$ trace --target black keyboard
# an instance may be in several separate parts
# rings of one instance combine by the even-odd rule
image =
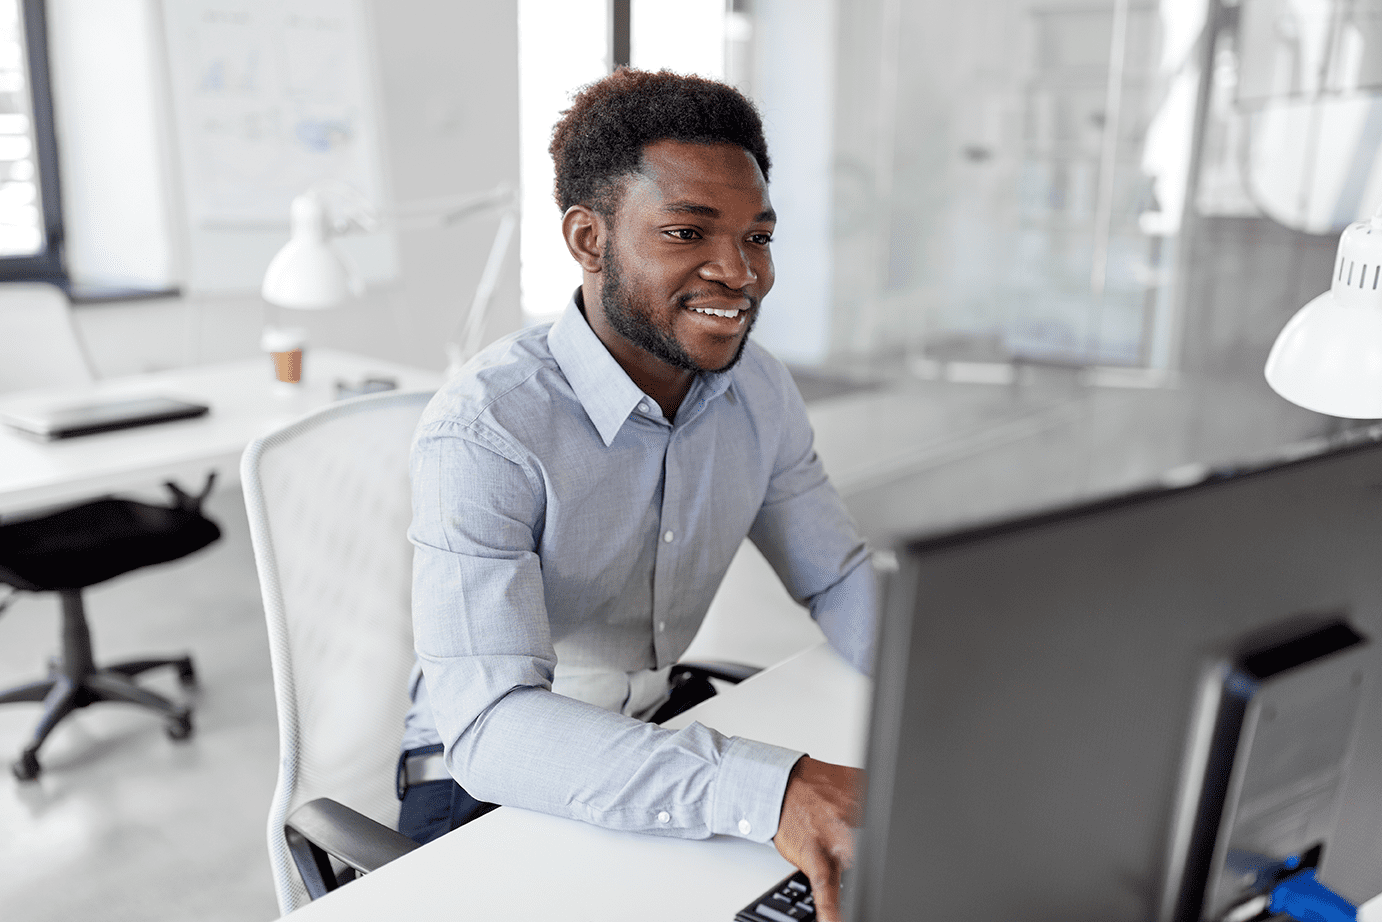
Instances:
[[[816,918],[815,904],[808,879],[802,871],[796,871],[736,914],[734,922],[813,922]]]

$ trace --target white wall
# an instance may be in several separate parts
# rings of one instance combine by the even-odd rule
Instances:
[[[446,0],[365,0],[387,185],[397,203],[487,189],[502,182],[518,186],[517,0],[461,4]],[[468,307],[498,220],[481,218],[447,229],[405,231],[398,235],[399,271],[396,281],[372,291],[358,302],[332,311],[293,314],[291,322],[309,328],[311,342],[439,370],[446,364],[441,344],[452,335]],[[259,333],[271,311],[256,294],[200,294],[142,302],[78,306],[76,320],[99,373],[109,375],[257,355]],[[511,250],[487,325],[486,340],[518,327],[517,260]],[[93,182],[89,175],[66,177],[70,210],[119,199],[109,176]],[[52,28],[80,21],[84,36],[105,0],[61,0]],[[72,32],[51,37],[55,58],[68,48],[68,58],[56,67],[83,67]],[[88,146],[66,158],[78,170],[82,159],[93,161],[91,144],[70,124],[65,139],[61,113],[59,145],[81,141]],[[185,246],[185,229],[174,224],[170,248]],[[79,100],[64,97],[59,78],[55,106],[79,104]],[[175,187],[178,181],[175,161],[164,178]],[[157,0],[120,0],[146,9]],[[166,100],[158,99],[163,120],[169,117]]]

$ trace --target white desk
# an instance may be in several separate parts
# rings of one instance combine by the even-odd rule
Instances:
[[[669,918],[731,921],[733,914],[792,870],[772,847],[730,837],[684,840],[618,832],[514,808],[502,808],[293,913],[291,920],[470,919],[498,922],[544,918],[566,920],[646,920],[648,907],[665,903],[669,882],[676,881],[677,906]],[[870,684],[824,644],[810,649],[683,714],[668,725],[680,727],[696,719],[727,734],[747,736],[804,750],[821,759],[862,766]]]
[[[217,469],[221,484],[238,482],[239,457],[251,439],[334,400],[336,380],[357,382],[367,375],[388,376],[405,389],[436,388],[443,382],[438,373],[327,349],[310,349],[305,357],[303,382],[295,385],[275,381],[268,356],[239,362],[200,366],[105,380],[86,387],[7,394],[0,403],[46,400],[74,401],[154,394],[181,396],[211,405],[211,412],[204,417],[50,442],[35,441],[0,425],[0,514],[92,498],[112,492],[157,488],[164,480],[176,480],[189,491],[199,488],[209,470]]]
[[[608,830],[515,808],[502,808],[290,914],[292,922],[359,922],[387,919],[471,919],[498,922],[553,918],[563,922],[647,920],[649,906],[663,905],[674,880],[677,902],[661,918],[729,922],[737,911],[792,870],[771,846],[728,837],[684,841]],[[871,685],[822,643],[669,721],[675,728],[696,720],[727,733],[757,738],[804,750],[821,759],[862,766]],[[1358,918],[1364,922],[1382,922],[1381,896],[1362,906]]]

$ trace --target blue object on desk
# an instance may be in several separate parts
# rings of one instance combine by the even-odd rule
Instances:
[[[1314,868],[1309,868],[1282,881],[1273,889],[1269,908],[1272,913],[1285,914],[1299,922],[1357,922],[1357,907],[1317,881]]]

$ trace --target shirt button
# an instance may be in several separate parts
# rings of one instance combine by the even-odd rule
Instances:
[[[644,413],[648,413],[650,409],[649,404],[643,402],[638,405],[638,410]]]
[[[741,819],[738,824],[738,829],[741,834],[746,836],[750,834],[752,829],[750,822],[746,819]]]
[[[662,536],[664,543],[670,543],[673,541],[675,536],[673,530],[667,530]]]
[[[667,622],[663,621],[658,623],[658,629],[661,633],[666,630],[666,623]]]
[[[663,811],[656,816],[659,823],[665,824],[669,823],[671,818],[669,812]]]

